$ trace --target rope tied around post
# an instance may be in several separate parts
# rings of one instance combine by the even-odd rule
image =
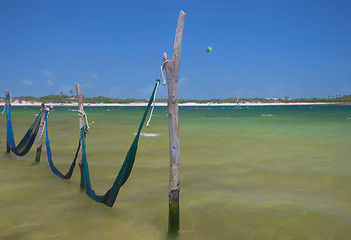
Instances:
[[[78,113],[79,117],[83,117],[83,118],[85,122],[84,129],[85,133],[88,133],[89,129],[89,126],[95,123],[93,120],[90,124],[88,121],[87,115],[85,111],[84,110],[82,111],[78,110]]]
[[[3,111],[1,113],[3,114],[5,112],[7,105],[7,100],[10,93],[9,90],[6,94],[4,106],[0,109],[0,111]]]
[[[147,127],[149,127],[153,112],[155,107],[156,99],[156,95],[160,82],[161,77],[163,79],[163,83],[164,87],[166,85],[166,81],[163,73],[164,69],[164,65],[168,62],[169,62],[169,60],[165,60],[161,66],[161,71],[159,79],[156,80],[157,83],[156,84],[155,92],[153,100],[153,104],[150,114],[148,122],[146,124]]]
[[[166,81],[164,76],[163,73],[164,69],[164,65],[168,62],[169,62],[169,60],[165,60],[162,65],[161,68],[161,72],[160,79],[162,75],[163,81],[163,85],[165,86],[166,85]]]
[[[85,136],[86,136],[89,130],[89,127],[86,125],[85,125],[80,129],[83,130]]]

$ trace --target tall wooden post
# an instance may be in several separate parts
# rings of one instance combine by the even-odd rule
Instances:
[[[5,91],[5,97],[8,93],[7,101],[6,99],[6,106],[8,112],[11,103],[10,102],[11,94],[10,94],[8,89],[6,90]],[[6,145],[7,147],[7,153],[10,153],[11,151],[8,145],[8,140]]]
[[[35,162],[39,163],[40,161],[41,154],[42,148],[43,136],[45,125],[45,105],[43,102],[41,106],[41,111],[42,113],[39,127],[38,134],[38,143],[36,155]]]
[[[76,89],[78,104],[78,111],[81,113],[85,112],[84,111],[83,106],[83,99],[80,86],[77,82],[75,85]],[[80,168],[81,173],[81,177],[80,186],[83,190],[85,188],[84,184],[83,169],[83,161],[82,156],[83,158],[82,151],[82,147],[80,151],[81,152],[81,156],[80,160],[78,164]],[[84,121],[83,116],[82,114],[79,114],[79,124],[80,130],[84,125]],[[80,140],[81,142],[82,145],[82,140]]]
[[[182,41],[185,17],[186,14],[182,11],[180,11],[176,32],[172,60],[167,62],[167,55],[165,52],[163,60],[165,65],[164,66],[166,72],[168,88],[168,105],[169,127],[170,158],[170,168],[169,191],[169,210],[168,231],[171,233],[177,233],[179,230],[179,224],[180,220],[179,213],[179,201],[180,183],[179,179],[180,173],[180,142],[179,137],[178,104],[178,77],[180,64]]]

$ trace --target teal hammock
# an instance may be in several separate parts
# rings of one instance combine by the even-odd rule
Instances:
[[[85,139],[87,131],[87,125],[81,128],[82,149],[83,167],[83,175],[86,194],[91,198],[97,202],[102,203],[109,207],[113,206],[117,197],[118,193],[120,189],[124,184],[127,180],[131,173],[134,163],[138,146],[138,142],[142,128],[144,124],[154,98],[155,92],[160,81],[158,78],[155,86],[145,111],[142,119],[137,133],[128,152],[121,168],[111,188],[103,195],[97,195],[92,188],[90,179],[89,170],[86,153]]]
[[[83,178],[85,190],[87,195],[91,198],[97,202],[102,203],[109,207],[113,206],[117,197],[118,193],[120,189],[124,184],[127,180],[131,173],[134,163],[138,146],[138,142],[142,128],[145,122],[147,116],[150,110],[151,105],[154,100],[155,93],[160,82],[157,78],[155,86],[146,108],[137,133],[131,146],[128,152],[121,168],[112,186],[104,195],[97,195],[92,188],[90,178],[89,170],[86,153],[86,149],[85,140],[88,129],[86,125],[81,128],[81,135],[79,141],[78,147],[73,161],[69,170],[66,174],[61,173],[54,165],[52,158],[48,130],[48,122],[47,124],[48,113],[49,112],[45,111],[46,128],[46,145],[48,161],[51,169],[54,174],[61,178],[66,179],[70,179],[72,175],[76,162],[79,150],[82,148],[83,172]]]
[[[11,151],[15,154],[19,156],[23,156],[28,153],[32,146],[34,142],[38,132],[42,113],[40,112],[34,121],[31,125],[22,139],[18,145],[16,146],[14,138],[12,123],[11,118],[11,103],[8,107],[8,109],[5,105],[6,112],[7,124],[7,144]],[[9,92],[8,94],[7,92],[6,99],[7,100]]]

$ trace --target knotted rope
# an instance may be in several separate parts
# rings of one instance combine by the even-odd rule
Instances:
[[[156,95],[159,85],[161,77],[162,77],[163,81],[163,85],[165,86],[166,85],[166,81],[164,76],[163,74],[164,66],[168,61],[169,63],[169,60],[165,60],[162,65],[161,67],[161,71],[159,79],[156,80],[156,84],[155,93],[153,99],[153,104],[150,114],[149,119],[146,124],[146,125],[148,128],[152,117],[152,116],[155,106],[156,100],[155,102],[156,98]]]
[[[78,113],[79,117],[83,117],[83,120],[84,118],[86,128],[84,128],[84,131],[87,133],[89,130],[89,126],[95,123],[93,120],[90,124],[88,121],[87,115],[85,111],[84,110],[82,111],[78,110]]]

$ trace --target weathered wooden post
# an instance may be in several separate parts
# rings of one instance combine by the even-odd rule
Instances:
[[[79,119],[79,125],[80,129],[84,126],[84,122],[83,115],[84,111],[83,106],[83,99],[81,91],[80,84],[76,83],[75,85],[76,89],[78,103]],[[84,184],[83,167],[83,158],[82,149],[81,147],[80,154],[81,152],[81,157],[79,162],[78,164],[80,168],[81,173],[81,177],[80,186],[83,190],[85,188]],[[80,144],[82,144],[82,140],[79,141],[81,141]]]
[[[10,102],[11,94],[10,94],[8,89],[6,89],[5,92],[5,96],[7,96],[6,103],[6,108],[8,109],[6,109],[8,112],[11,103]],[[10,153],[11,151],[8,145],[8,140],[6,145],[7,147],[7,153]]]
[[[43,102],[41,105],[41,111],[42,113],[39,127],[38,134],[38,143],[36,155],[35,162],[39,163],[40,161],[41,154],[42,148],[43,135],[45,126],[45,105]]]
[[[170,158],[170,168],[169,191],[169,210],[168,231],[171,233],[177,233],[179,230],[179,224],[180,220],[179,213],[179,201],[180,183],[179,179],[180,173],[180,148],[178,116],[178,88],[177,90],[181,53],[182,41],[185,17],[186,14],[182,11],[180,11],[176,32],[172,60],[168,61],[166,52],[163,57],[164,67],[166,72],[168,88],[168,105],[169,127]]]

